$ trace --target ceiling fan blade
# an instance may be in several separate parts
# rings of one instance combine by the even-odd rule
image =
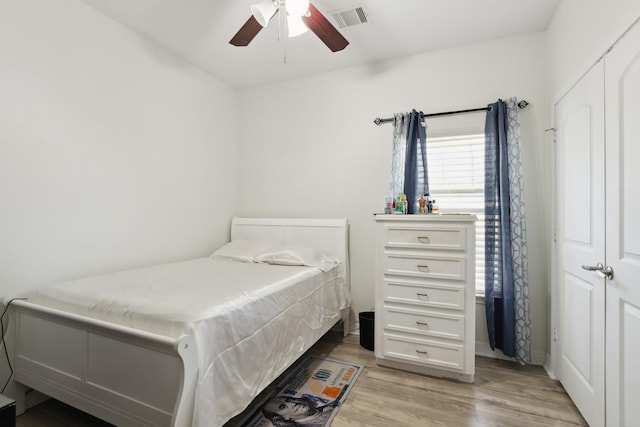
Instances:
[[[334,52],[343,50],[349,43],[325,17],[313,4],[310,4],[308,13],[302,16],[303,21],[311,31],[313,31],[330,50]]]
[[[247,46],[260,31],[263,28],[253,15],[252,15],[240,29],[233,37],[229,42],[231,44],[235,46]]]

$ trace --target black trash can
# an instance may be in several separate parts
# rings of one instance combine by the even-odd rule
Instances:
[[[375,312],[371,311],[367,312],[359,312],[360,336],[360,345],[365,348],[372,351],[374,350],[374,338],[375,330],[374,326],[375,322]]]

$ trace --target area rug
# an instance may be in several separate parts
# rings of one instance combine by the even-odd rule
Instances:
[[[248,411],[248,415],[238,425],[242,427],[290,427],[299,426],[328,427],[346,398],[363,368],[361,365],[315,356],[308,356],[300,363],[282,380],[274,386],[272,390],[264,394],[264,398],[255,403],[253,408]]]

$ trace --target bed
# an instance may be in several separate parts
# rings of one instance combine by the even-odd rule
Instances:
[[[346,335],[349,330],[350,304],[349,285],[348,224],[346,219],[268,219],[234,218],[231,227],[231,241],[210,257],[156,266],[57,284],[27,295],[29,299],[11,303],[15,342],[13,354],[14,381],[41,392],[119,426],[220,426],[244,409],[256,396],[330,329],[341,322]]]

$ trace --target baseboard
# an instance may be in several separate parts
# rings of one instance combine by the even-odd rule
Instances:
[[[514,358],[506,356],[499,350],[492,350],[489,343],[476,341],[476,355],[480,356],[493,358],[512,361],[516,361]],[[541,352],[533,351],[531,364],[544,366],[545,362],[545,353]]]
[[[548,376],[552,379],[557,381],[559,380],[551,368],[550,364],[551,360],[551,357],[549,353],[546,354],[545,362],[543,365],[543,367]]]
[[[352,321],[349,326],[349,334],[352,335],[360,335],[359,329],[359,325],[357,322],[354,326],[354,324]],[[339,322],[331,328],[331,331],[336,332],[343,332],[343,322]]]
[[[505,355],[499,350],[492,350],[489,343],[484,342],[480,342],[476,341],[476,356],[480,356],[499,359],[512,361],[516,360]]]
[[[26,397],[25,410],[31,408],[51,398],[46,395],[35,390],[31,389],[26,393]]]
[[[539,351],[532,351],[532,360],[531,364],[542,366],[544,366],[544,365],[546,361],[546,353]]]
[[[350,330],[350,334],[355,335],[360,335],[360,326],[359,321],[354,321],[356,322],[352,322]]]

